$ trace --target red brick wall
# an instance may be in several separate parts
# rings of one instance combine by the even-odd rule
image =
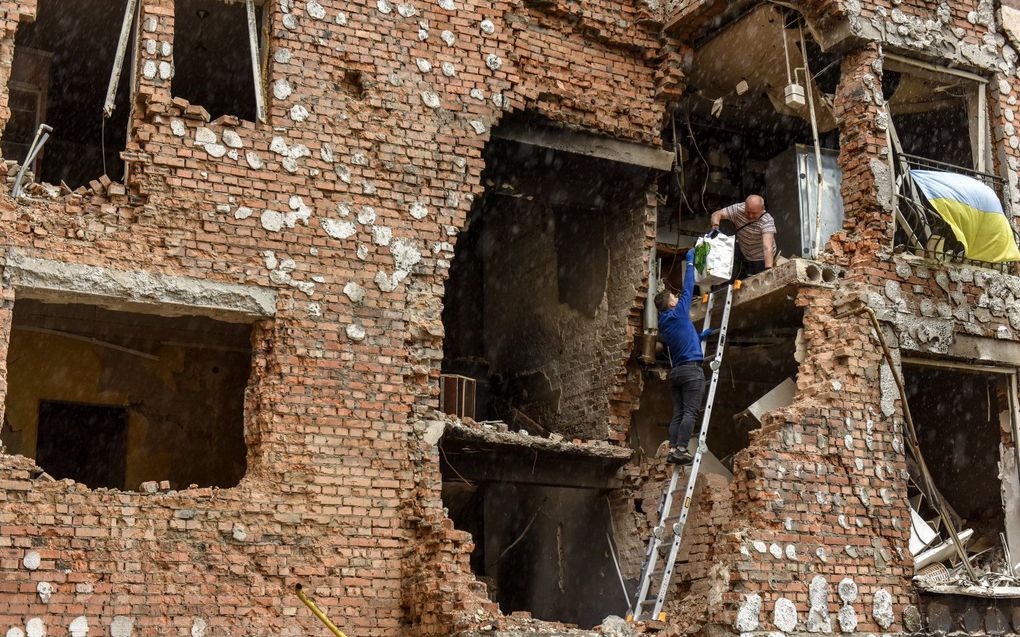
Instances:
[[[115,187],[50,201],[0,202],[4,246],[49,259],[278,288],[277,317],[258,329],[246,414],[249,472],[234,490],[194,489],[156,494],[90,491],[79,485],[42,481],[27,460],[1,455],[0,626],[24,626],[29,618],[42,617],[50,634],[62,634],[77,617],[85,616],[92,634],[106,633],[115,616],[133,617],[136,634],[209,635],[306,634],[321,628],[290,591],[300,581],[343,629],[354,635],[445,634],[482,619],[473,615],[483,600],[465,562],[471,547],[441,514],[435,451],[423,456],[410,422],[435,404],[442,331],[440,319],[442,283],[473,194],[480,194],[481,150],[504,110],[531,110],[561,123],[642,142],[656,141],[664,107],[655,97],[654,32],[638,25],[633,5],[608,2],[587,5],[454,2],[452,11],[435,2],[320,2],[326,18],[300,0],[287,13],[277,1],[270,5],[269,122],[204,121],[197,106],[175,101],[158,65],[172,60],[143,50],[127,157],[130,173],[126,194]],[[174,9],[172,0],[142,0],[142,39],[173,43]],[[627,287],[631,300],[614,306],[614,347],[604,363],[622,369],[641,285]],[[0,57],[0,80],[9,72],[15,5],[0,5],[7,28]],[[345,70],[361,71],[366,94],[361,98],[342,89]],[[329,236],[322,223],[334,233],[342,222],[354,222],[358,233],[344,240]],[[12,291],[5,288],[0,337],[9,332]],[[43,557],[39,569],[28,572],[21,561],[33,549]],[[364,300],[353,302],[342,290],[353,281],[365,290]],[[42,580],[57,589],[46,605],[35,592]],[[646,234],[648,211],[637,210],[635,220]],[[416,59],[428,60],[433,70],[420,72]],[[454,65],[452,78],[441,72],[444,61]],[[442,39],[444,29],[455,35],[451,46]]]

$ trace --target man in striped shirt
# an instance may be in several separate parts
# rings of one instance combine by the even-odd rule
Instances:
[[[747,197],[744,202],[733,204],[711,214],[712,230],[718,230],[721,220],[729,219],[737,229],[736,235],[743,261],[743,267],[739,269],[744,277],[756,274],[773,267],[775,255],[775,238],[776,228],[774,219],[765,209],[764,199],[759,195],[754,194]]]

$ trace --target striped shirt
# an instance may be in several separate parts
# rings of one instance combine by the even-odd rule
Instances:
[[[776,234],[776,228],[774,219],[768,212],[764,212],[755,223],[746,216],[746,204],[742,202],[728,206],[722,209],[737,229],[737,241],[744,258],[749,261],[764,261],[764,249],[762,239],[763,234]]]

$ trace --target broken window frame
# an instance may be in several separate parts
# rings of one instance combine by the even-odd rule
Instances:
[[[994,376],[1005,376],[1012,447],[1012,453],[1017,473],[1018,484],[1020,484],[1020,382],[1017,368],[994,365],[979,365],[953,360],[924,358],[920,357],[901,356],[900,367],[907,365],[940,368],[968,372],[974,372]],[[1017,587],[993,586],[983,589],[986,597],[1016,597]],[[1001,532],[1005,539],[1007,551],[1010,547],[1020,547],[1020,529],[1015,529],[1011,536],[1008,522]],[[958,594],[972,587],[963,587],[953,585],[935,589],[925,588],[926,592],[938,594]],[[1003,499],[1002,504],[1007,520],[1008,516],[1003,477],[1000,473],[1000,495]],[[1014,565],[1020,562],[1020,555],[1009,555]],[[1014,574],[1020,578],[1020,570]]]

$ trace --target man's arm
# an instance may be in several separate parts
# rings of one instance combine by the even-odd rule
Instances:
[[[767,268],[772,268],[774,264],[775,248],[775,233],[762,233],[762,242],[764,254],[764,266]]]
[[[714,211],[711,216],[711,221],[712,229],[717,229],[723,219],[730,219],[729,213],[728,213],[726,208]]]
[[[677,305],[675,307],[676,312],[684,317],[688,317],[691,307],[695,282],[695,268],[693,264],[693,256],[694,251],[692,247],[688,253],[692,256],[688,259],[684,277],[682,294],[678,299]]]

